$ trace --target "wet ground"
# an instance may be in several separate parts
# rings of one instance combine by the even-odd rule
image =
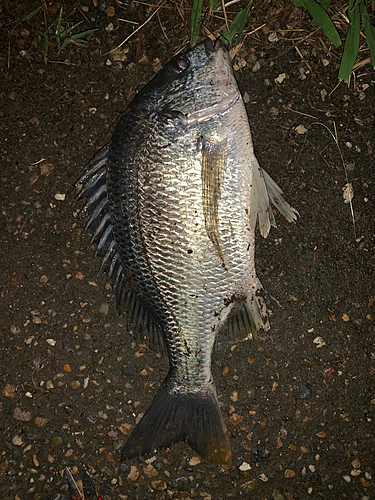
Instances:
[[[107,142],[129,99],[187,39],[188,12],[160,11],[116,53],[120,62],[105,54],[132,33],[132,24],[118,21],[118,17],[142,24],[150,16],[145,6],[81,1],[66,10],[68,23],[86,20],[81,29],[98,28],[85,48],[70,44],[57,57],[55,44],[50,46],[47,65],[33,47],[36,34],[18,20],[38,6],[18,4],[12,23],[6,26],[1,37],[0,68],[1,235],[0,442],[0,498],[16,500],[67,498],[64,466],[77,473],[77,464],[84,463],[103,499],[202,499],[249,498],[268,500],[319,498],[375,499],[375,318],[374,255],[375,143],[374,139],[375,75],[371,64],[360,65],[349,85],[336,81],[341,49],[334,49],[319,31],[302,41],[312,30],[297,10],[273,11],[269,2],[268,18],[253,18],[254,29],[269,20],[271,31],[264,29],[248,36],[234,60],[236,76],[245,99],[259,161],[284,190],[286,198],[299,212],[300,218],[294,226],[277,216],[278,226],[265,241],[258,235],[256,268],[268,296],[271,330],[253,342],[243,342],[213,354],[213,372],[233,450],[233,469],[226,473],[201,461],[187,445],[179,444],[144,458],[131,460],[120,467],[120,450],[137,418],[148,406],[167,369],[167,363],[126,332],[125,320],[116,313],[113,294],[89,246],[90,236],[84,232],[85,221],[79,218],[73,185],[97,150]],[[353,187],[354,229],[349,205],[344,203],[343,191],[346,181],[339,152],[326,130],[313,122],[321,122],[336,133]],[[364,49],[357,60],[364,61],[370,55]],[[10,14],[3,11],[3,22],[11,20]],[[55,20],[59,11],[51,11],[49,16]]]

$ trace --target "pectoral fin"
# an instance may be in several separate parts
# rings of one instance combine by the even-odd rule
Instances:
[[[225,264],[223,255],[219,229],[219,206],[227,156],[227,140],[216,143],[203,138],[202,145],[202,168],[201,172],[202,182],[202,200],[206,231],[209,238],[213,243],[216,252],[223,264]]]
[[[281,213],[285,216],[288,221],[293,222],[297,219],[298,212],[285,201],[282,195],[283,193],[281,189],[273,180],[266,171],[261,168],[254,154],[252,160],[253,171],[252,178],[252,185],[250,205],[250,224],[252,228],[255,228],[256,221],[259,220],[259,225],[260,231],[263,237],[267,237],[270,229],[270,225],[276,226],[275,219],[272,210],[271,203],[275,205]]]

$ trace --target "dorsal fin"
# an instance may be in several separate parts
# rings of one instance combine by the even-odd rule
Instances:
[[[106,169],[109,147],[104,147],[89,165],[89,169],[76,184],[76,186],[83,186],[78,196],[78,200],[85,198],[86,202],[82,212],[90,217],[85,228],[93,232],[91,243],[96,245],[96,253],[102,260],[101,268],[107,273],[115,291],[117,308],[120,313],[126,312],[129,325],[136,334],[147,333],[150,347],[157,352],[162,352],[165,348],[165,341],[162,329],[154,319],[135,287],[131,285],[131,273],[122,262],[121,257],[118,251],[109,211],[109,204],[107,194]]]

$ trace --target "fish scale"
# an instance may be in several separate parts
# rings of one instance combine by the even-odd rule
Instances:
[[[123,460],[181,440],[186,441],[207,460],[227,469],[231,467],[231,449],[216,394],[211,372],[212,351],[236,340],[255,336],[259,328],[269,328],[268,321],[254,262],[255,224],[258,219],[261,234],[266,237],[274,220],[270,205],[272,201],[290,222],[296,220],[296,212],[284,201],[281,190],[260,166],[255,156],[246,110],[238,89],[227,52],[220,44],[207,40],[172,59],[133,100],[117,125],[109,145],[93,162],[79,183],[84,185],[79,198],[87,198],[86,211],[91,217],[87,227],[94,231],[93,240],[116,291],[118,308],[125,311],[136,332],[147,331],[151,346],[159,351],[166,348],[170,363],[169,371],[146,412],[131,434],[122,451]]]

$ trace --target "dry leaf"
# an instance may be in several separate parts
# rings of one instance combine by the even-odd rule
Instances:
[[[343,196],[344,202],[345,204],[349,204],[352,200],[354,196],[354,191],[352,183],[348,183],[342,188],[343,192]]]

